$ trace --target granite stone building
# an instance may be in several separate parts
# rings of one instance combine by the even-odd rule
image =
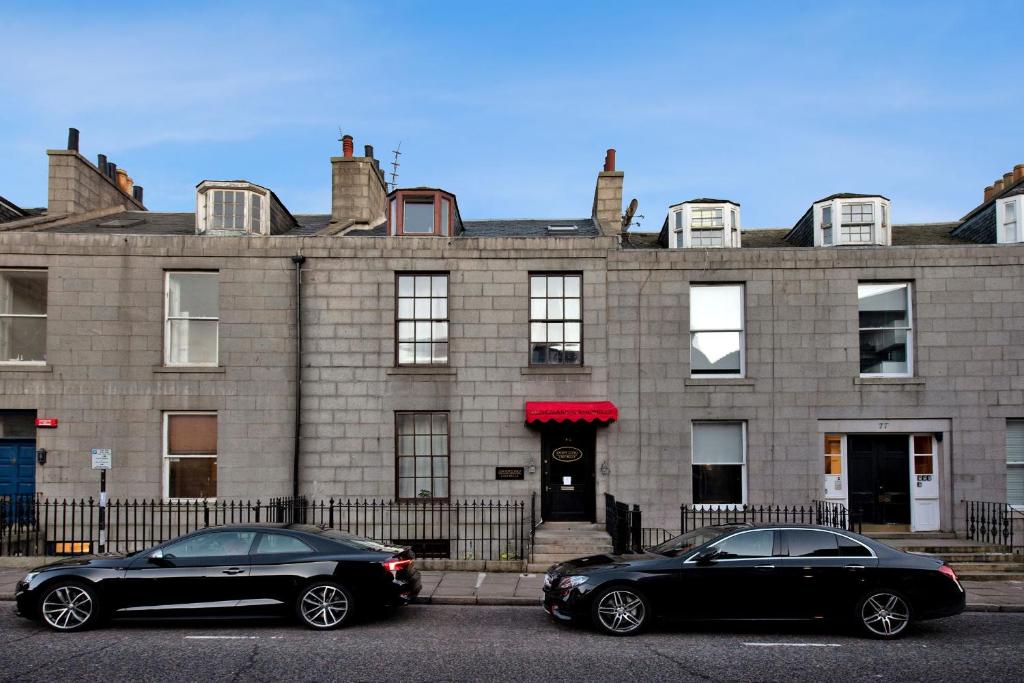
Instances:
[[[0,228],[0,495],[88,496],[97,490],[89,449],[112,448],[111,496],[170,500],[288,496],[430,499],[525,499],[536,493],[544,520],[602,520],[602,493],[643,506],[646,526],[678,528],[678,505],[802,504],[826,499],[860,511],[865,523],[919,531],[955,529],[964,498],[1024,503],[1024,232],[1024,165],[1001,178],[961,220],[919,226],[892,223],[895,207],[883,195],[840,193],[812,202],[790,229],[742,229],[740,202],[702,197],[670,206],[660,234],[630,232],[623,211],[623,177],[611,149],[596,180],[594,203],[571,218],[499,220],[463,219],[453,188],[389,188],[370,147],[358,157],[348,136],[332,165],[331,214],[294,216],[270,189],[244,180],[199,182],[194,212],[147,212],[141,189],[102,155],[94,163],[79,153],[77,131],[65,150],[50,150],[48,208],[32,212],[5,201]]]

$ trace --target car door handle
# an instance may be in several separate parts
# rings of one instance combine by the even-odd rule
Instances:
[[[759,565],[755,566],[755,569],[766,570],[775,569],[774,565]]]
[[[865,565],[850,564],[849,565],[845,565],[844,568],[848,570],[861,570],[865,569]]]
[[[244,569],[232,567],[221,571],[223,574],[234,575],[240,574],[244,572]]]

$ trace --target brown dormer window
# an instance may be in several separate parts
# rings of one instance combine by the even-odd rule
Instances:
[[[389,203],[388,229],[389,235],[428,236],[452,236],[461,232],[461,223],[455,203],[455,197],[443,191],[425,188],[397,190],[392,193]]]

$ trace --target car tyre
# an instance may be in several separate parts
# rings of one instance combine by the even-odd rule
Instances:
[[[316,630],[330,630],[342,627],[351,621],[354,613],[354,602],[352,594],[345,586],[333,581],[318,581],[308,585],[301,590],[296,600],[296,612],[300,621],[309,628]]]
[[[98,593],[94,587],[84,583],[73,581],[60,581],[45,588],[39,601],[38,609],[40,621],[51,630],[64,633],[82,631],[96,624],[101,619],[101,609]]]
[[[866,592],[857,603],[855,610],[855,620],[864,634],[872,638],[890,640],[902,637],[907,631],[913,620],[913,613],[909,602],[899,591],[881,588]]]
[[[607,634],[617,636],[632,636],[641,633],[648,625],[651,619],[650,603],[644,594],[631,586],[621,585],[614,585],[598,591],[593,600],[591,610],[593,623],[601,631]]]

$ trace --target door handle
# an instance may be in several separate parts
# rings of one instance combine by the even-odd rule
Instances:
[[[853,571],[854,570],[861,570],[866,569],[864,565],[851,564],[843,566],[845,569]]]
[[[774,565],[759,565],[755,566],[755,569],[766,570],[775,569]]]
[[[244,572],[244,569],[238,568],[232,568],[222,570],[222,574],[236,575]]]

